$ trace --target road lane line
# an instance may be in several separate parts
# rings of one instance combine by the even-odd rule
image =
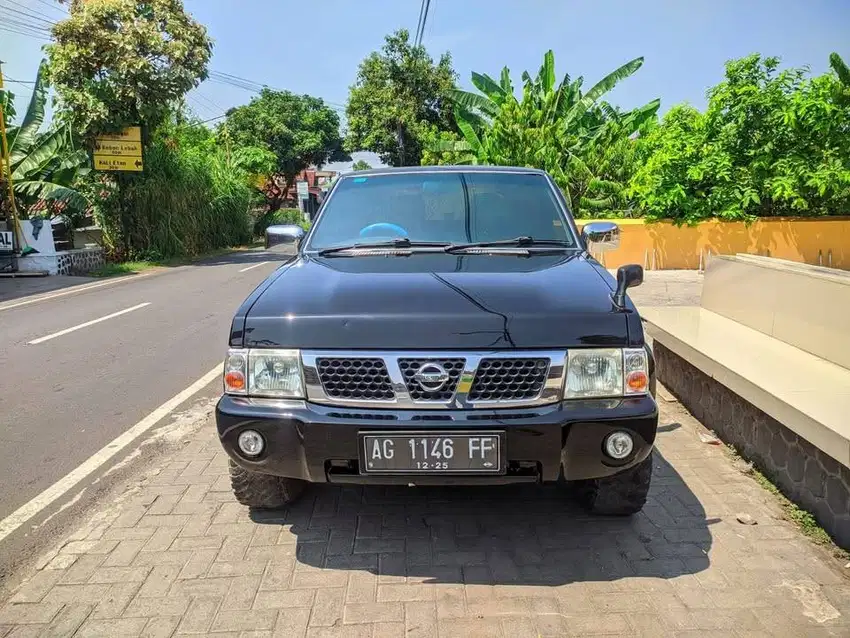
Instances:
[[[118,277],[102,282],[78,286],[71,289],[57,292],[43,294],[23,301],[3,304],[0,304],[0,312],[63,296],[80,293],[89,290],[105,286],[128,281],[137,281],[142,278],[149,277],[157,272],[146,273],[132,276]]]
[[[28,342],[28,345],[36,345],[70,333],[89,326],[94,325],[113,318],[129,313],[147,306],[151,305],[151,302],[146,302],[129,308],[77,325],[37,339]]]
[[[72,489],[76,485],[150,429],[192,396],[204,389],[207,385],[222,374],[222,364],[218,364],[191,385],[164,403],[131,428],[119,436],[72,471],[39,494],[0,522],[0,542],[29,520]]]
[[[269,263],[271,262],[265,261],[264,261],[245,268],[238,271],[241,273],[245,272],[264,265]]]

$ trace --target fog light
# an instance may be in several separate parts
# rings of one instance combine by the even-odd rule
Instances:
[[[607,437],[605,441],[605,451],[612,459],[621,460],[629,456],[633,452],[634,444],[632,436],[625,432],[614,432]]]
[[[263,451],[265,444],[263,437],[258,432],[251,430],[245,430],[238,435],[238,445],[241,451],[247,456],[257,456]]]

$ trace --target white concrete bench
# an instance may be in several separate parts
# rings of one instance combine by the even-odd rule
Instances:
[[[759,466],[790,497],[815,514],[823,526],[845,547],[850,546],[850,273],[758,256],[716,257],[707,268],[700,307],[652,307],[641,310],[655,344],[658,378],[702,421]]]

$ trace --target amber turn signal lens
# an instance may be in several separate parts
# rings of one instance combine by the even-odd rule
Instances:
[[[230,391],[237,390],[245,390],[245,377],[243,373],[239,371],[228,371],[225,376],[225,382],[226,390]]]
[[[645,372],[641,371],[633,371],[627,375],[627,387],[630,392],[640,392],[646,390],[648,383],[648,378]]]

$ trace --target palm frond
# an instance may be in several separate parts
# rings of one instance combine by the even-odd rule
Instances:
[[[8,139],[10,158],[13,165],[28,153],[31,145],[35,142],[44,120],[44,111],[47,98],[46,76],[47,72],[47,61],[42,59],[37,75],[31,99],[22,123]]]
[[[496,103],[484,96],[469,92],[457,89],[453,89],[448,92],[449,97],[453,103],[458,105],[469,111],[476,109],[490,117],[495,117],[499,111],[499,107]]]

